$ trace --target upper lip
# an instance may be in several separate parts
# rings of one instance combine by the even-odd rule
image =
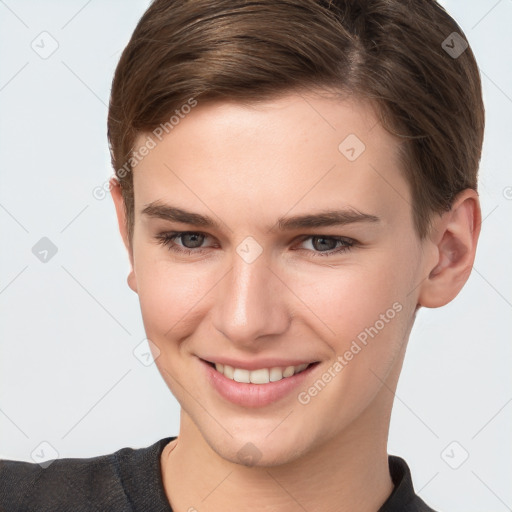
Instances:
[[[204,361],[215,363],[232,366],[231,367],[249,370],[253,370],[265,368],[297,366],[303,364],[310,364],[318,361],[309,359],[295,359],[267,358],[244,360],[238,360],[226,357],[201,357]]]

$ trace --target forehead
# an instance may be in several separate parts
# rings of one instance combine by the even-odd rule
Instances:
[[[398,155],[398,141],[379,124],[373,105],[351,98],[343,100],[312,94],[291,94],[251,106],[230,101],[201,104],[200,99],[195,107],[158,131],[140,135],[135,146],[136,152],[145,145],[152,147],[134,168],[135,205],[138,212],[151,201],[171,202],[188,210],[192,205],[203,213],[214,207],[213,213],[221,217],[237,211],[240,219],[257,216],[266,226],[275,217],[293,209],[293,214],[328,207],[350,207],[389,217],[405,214],[409,206],[409,191],[399,166]]]

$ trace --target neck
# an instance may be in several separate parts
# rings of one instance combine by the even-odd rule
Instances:
[[[289,463],[275,466],[253,466],[249,467],[226,460],[213,451],[189,416],[182,410],[179,437],[165,448],[161,458],[164,489],[174,511],[195,510],[218,512],[233,508],[249,512],[265,510],[273,510],[281,512],[295,512],[299,510],[330,512],[346,512],[356,510],[363,512],[376,512],[391,494],[393,486],[389,472],[387,449],[387,440],[392,394],[385,387],[379,393],[389,396],[376,397],[372,405],[351,425],[341,433],[330,439],[316,442],[309,450]]]

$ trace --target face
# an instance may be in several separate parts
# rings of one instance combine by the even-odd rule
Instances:
[[[344,436],[370,409],[382,410],[383,387],[400,366],[418,300],[417,287],[425,275],[424,252],[413,226],[410,190],[399,169],[396,140],[382,128],[369,104],[312,95],[292,94],[252,107],[234,103],[197,104],[134,168],[135,217],[130,285],[138,294],[147,337],[151,341],[158,369],[182,407],[182,413],[219,456],[236,462],[240,448],[250,442],[258,448],[257,465],[285,463],[315,450],[317,444]],[[266,384],[237,383],[222,375],[202,360],[263,369],[316,362],[298,375]],[[235,378],[245,380],[249,372],[235,371]],[[139,147],[148,141],[146,133],[137,140]],[[252,378],[268,376],[264,370]]]

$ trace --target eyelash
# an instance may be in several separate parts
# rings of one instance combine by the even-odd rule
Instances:
[[[162,233],[156,236],[157,242],[162,245],[168,247],[168,249],[176,253],[184,255],[194,255],[201,254],[204,248],[191,249],[187,248],[183,248],[173,242],[175,239],[185,235],[202,235],[207,237],[207,234],[199,232],[183,231],[173,232]],[[312,253],[311,256],[316,257],[327,257],[344,253],[350,251],[355,244],[356,246],[356,241],[342,237],[318,235],[310,235],[302,238],[301,243],[309,239],[316,238],[331,240],[344,244],[336,249],[332,249],[328,251],[312,251],[308,249],[302,249]]]

